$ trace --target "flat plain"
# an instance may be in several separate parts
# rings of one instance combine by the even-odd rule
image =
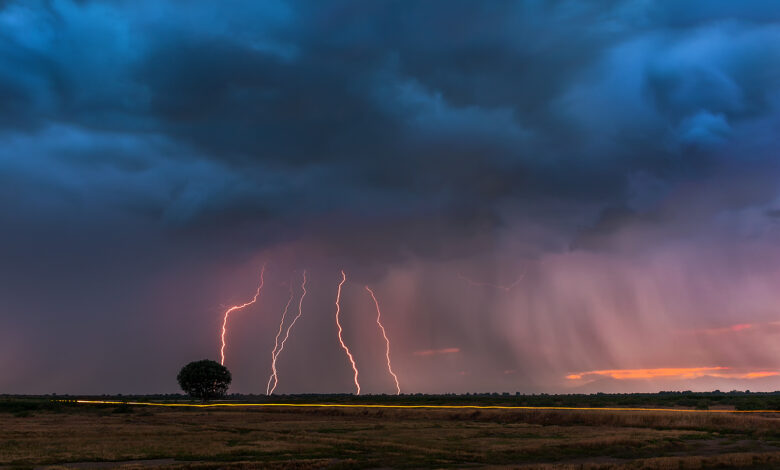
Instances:
[[[20,406],[18,401],[0,407],[0,469],[124,468],[209,469],[270,468],[274,469],[357,468],[518,468],[611,469],[780,468],[780,415],[769,413],[740,414],[703,412],[575,410],[470,410],[319,408],[172,408],[120,405],[48,404],[44,406]]]

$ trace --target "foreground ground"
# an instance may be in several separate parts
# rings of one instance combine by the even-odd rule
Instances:
[[[579,411],[325,409],[242,409],[177,409],[125,406],[68,405],[49,407],[0,407],[0,469],[34,468],[233,468],[404,468],[461,467],[566,468],[579,469],[780,468],[780,416],[769,414]]]

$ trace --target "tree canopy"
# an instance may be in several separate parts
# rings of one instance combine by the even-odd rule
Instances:
[[[177,377],[178,382],[183,391],[193,397],[206,401],[212,399],[221,397],[225,395],[231,382],[232,378],[228,369],[222,365],[212,360],[203,360],[191,362],[181,369]]]

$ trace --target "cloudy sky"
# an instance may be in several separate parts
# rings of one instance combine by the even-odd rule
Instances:
[[[279,321],[293,286],[293,301],[284,328],[298,311],[304,269],[308,277],[300,316],[278,361],[278,393],[355,392],[352,367],[338,341],[335,300],[342,268],[346,275],[339,308],[344,341],[355,357],[363,393],[395,393],[373,301],[363,286],[374,289],[391,346],[392,366],[403,392],[535,392],[780,389],[780,8],[774,0],[657,2],[646,0],[568,1],[271,1],[177,2],[172,0],[94,1],[0,1],[0,393],[119,393],[176,392],[176,371],[191,359],[219,359],[224,310],[253,299],[264,266],[263,287],[257,302],[230,315],[226,330],[225,365],[232,369],[234,392],[265,393]]]

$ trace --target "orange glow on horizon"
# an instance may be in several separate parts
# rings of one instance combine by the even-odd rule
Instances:
[[[746,378],[749,379],[776,376],[780,375],[780,372],[772,371],[759,371],[755,372],[751,372],[744,374],[742,378]]]
[[[345,272],[341,269],[342,279],[338,285],[336,301],[336,322],[338,329],[338,338],[341,346],[345,351],[354,372],[354,382],[357,390],[356,394],[360,395],[360,385],[358,379],[358,370],[354,359],[349,349],[344,342],[342,336],[342,327],[339,320],[340,308],[340,299],[342,287],[346,280]]]
[[[695,368],[666,368],[644,369],[621,369],[588,371],[571,374],[565,377],[569,380],[580,380],[587,376],[598,376],[607,377],[618,380],[637,379],[649,379],[662,377],[666,378],[683,379],[692,379],[706,376],[719,378],[748,379],[767,377],[780,375],[780,372],[774,371],[732,372],[721,372],[732,370],[728,367],[699,367]]]
[[[225,311],[223,320],[221,338],[221,347],[220,351],[221,359],[221,365],[224,365],[225,360],[226,334],[228,317],[231,312],[243,309],[244,308],[255,303],[259,297],[264,283],[264,277],[265,263],[262,267],[260,274],[260,283],[252,300],[246,303],[240,305],[236,305],[231,307]]]
[[[306,273],[306,269],[303,271],[302,294],[299,300],[299,311],[286,330],[285,335],[273,359],[274,368],[273,369],[274,385],[267,394],[269,395],[273,393],[278,383],[278,378],[276,368],[275,369],[276,360],[283,350],[287,340],[294,325],[301,316],[302,314],[302,302],[307,293],[305,285],[307,280]],[[269,379],[269,385],[270,383],[270,377]]]
[[[397,395],[400,395],[401,391],[397,375],[393,371],[391,367],[390,352],[390,343],[386,333],[385,329],[380,320],[381,314],[380,308],[378,302],[374,293],[368,286],[364,286],[371,296],[376,306],[377,312],[377,316],[376,321],[381,331],[386,343],[386,357],[388,370],[394,379],[397,390]]]

